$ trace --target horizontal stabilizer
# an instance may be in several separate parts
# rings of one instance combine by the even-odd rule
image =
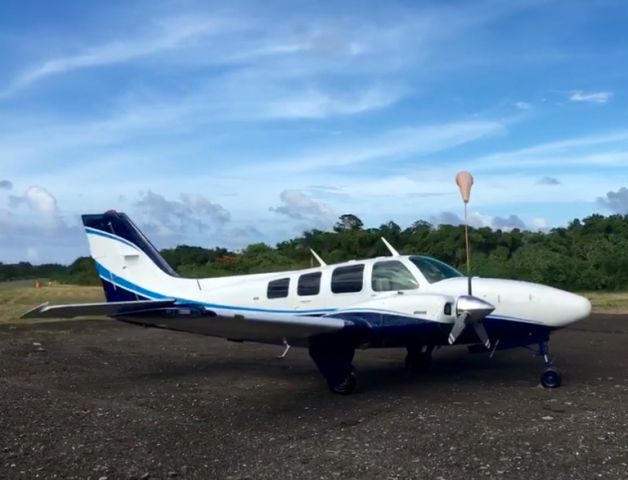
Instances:
[[[26,312],[21,318],[71,318],[85,316],[110,316],[134,314],[150,310],[171,306],[176,301],[173,299],[164,299],[162,300],[130,301],[122,302],[93,303],[62,305],[51,305],[45,303]]]

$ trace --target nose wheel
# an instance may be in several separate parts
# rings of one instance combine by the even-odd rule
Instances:
[[[543,342],[539,344],[539,356],[543,357],[545,365],[545,368],[541,374],[540,379],[541,385],[545,388],[558,388],[562,383],[562,376],[561,374],[554,365],[553,359],[549,353],[549,342]]]
[[[552,367],[547,367],[542,373],[540,379],[542,386],[546,388],[556,388],[560,386],[562,382],[562,378],[561,374],[557,370]]]

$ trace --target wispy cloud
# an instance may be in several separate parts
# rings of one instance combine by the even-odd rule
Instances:
[[[573,102],[583,102],[588,103],[603,104],[608,102],[614,94],[608,91],[590,92],[583,92],[582,90],[578,90],[571,93],[569,100]]]
[[[545,177],[540,178],[538,182],[536,182],[540,185],[558,185],[561,183],[560,182],[557,178],[548,176],[543,176]]]
[[[505,124],[498,121],[468,121],[395,129],[366,139],[360,138],[350,142],[345,141],[337,143],[332,147],[323,147],[312,153],[306,153],[298,156],[292,155],[289,160],[277,160],[271,168],[284,171],[297,172],[308,171],[326,167],[336,167],[354,165],[379,160],[386,160],[391,161],[403,159],[410,155],[419,157],[446,150],[484,138],[500,134],[505,131]]]
[[[100,45],[93,46],[75,54],[48,59],[18,75],[6,89],[0,92],[0,98],[5,97],[36,82],[48,77],[65,73],[75,70],[119,63],[169,50],[173,50],[190,44],[209,35],[223,32],[227,29],[235,29],[235,23],[229,20],[210,18],[179,17],[164,20],[156,23],[153,34],[138,38],[119,39]]]
[[[334,115],[349,115],[386,107],[397,101],[401,97],[402,91],[390,88],[373,87],[360,92],[340,95],[335,95],[318,90],[309,90],[301,95],[277,100],[272,102],[268,107],[267,116],[271,118],[323,118]]]
[[[622,166],[628,164],[628,130],[622,130],[575,137],[549,142],[541,143],[529,147],[508,151],[503,151],[486,155],[465,163],[468,167],[478,171],[510,169],[514,167],[520,168],[534,168],[551,165],[564,167],[568,165],[583,165]]]

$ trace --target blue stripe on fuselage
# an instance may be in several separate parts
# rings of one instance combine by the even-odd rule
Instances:
[[[174,298],[177,302],[189,304],[194,303],[202,305],[206,307],[226,310],[243,311],[270,313],[293,314],[321,314],[333,312],[337,310],[333,308],[324,309],[302,310],[290,310],[268,309],[227,305],[211,303],[187,299],[171,295],[166,295],[146,289],[114,274],[98,262],[95,261],[100,277],[120,287],[142,296],[152,299],[159,299]]]

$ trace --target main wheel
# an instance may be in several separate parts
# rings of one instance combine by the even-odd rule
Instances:
[[[413,350],[409,349],[407,354],[405,358],[405,367],[409,370],[416,372],[423,372],[429,369],[431,362],[431,348],[425,351]]]
[[[560,373],[552,368],[548,368],[544,370],[540,377],[541,383],[545,388],[556,388],[560,386],[562,382],[562,378]]]
[[[352,368],[349,374],[341,381],[337,383],[333,383],[332,381],[328,381],[328,385],[331,391],[334,393],[342,395],[348,395],[354,392],[357,386],[357,377],[355,369]]]

